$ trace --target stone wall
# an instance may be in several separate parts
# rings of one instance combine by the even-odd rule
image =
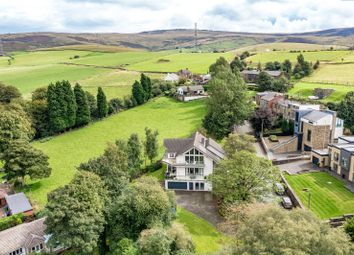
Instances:
[[[303,123],[303,141],[302,150],[304,150],[304,145],[306,145],[312,148],[313,149],[326,149],[330,141],[331,133],[330,126],[328,125],[312,125],[308,123],[304,122]],[[311,135],[311,141],[307,141],[308,130],[311,130],[312,134]]]
[[[293,152],[297,151],[298,141],[298,139],[296,135],[288,140],[278,144],[272,147],[270,150],[271,151],[274,153],[286,153]]]

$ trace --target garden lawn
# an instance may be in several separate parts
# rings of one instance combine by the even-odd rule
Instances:
[[[313,173],[309,173],[296,175],[284,175],[287,181],[297,194],[304,206],[308,207],[308,193],[303,191],[304,188],[308,188],[311,192],[311,211],[321,219],[325,219],[349,213],[354,213],[354,194],[347,189],[341,181],[332,176],[327,173],[321,172],[317,172]]]
[[[128,138],[130,134],[135,132],[139,134],[141,140],[144,136],[144,128],[147,127],[159,130],[160,158],[163,154],[162,142],[164,138],[187,137],[193,133],[201,124],[206,111],[205,106],[205,101],[197,101],[185,103],[176,101],[169,98],[161,97],[143,105],[117,114],[91,124],[85,127],[53,137],[51,140],[42,142],[38,141],[32,143],[35,147],[42,150],[45,154],[49,156],[49,162],[53,172],[49,178],[37,181],[30,182],[25,191],[33,201],[37,202],[41,206],[45,205],[47,198],[47,193],[58,187],[62,186],[69,183],[75,173],[77,165],[101,154],[106,146],[107,142],[113,142],[119,138]]]
[[[188,69],[195,73],[207,73],[210,65],[214,63],[218,58],[222,56],[230,61],[236,55],[232,52],[228,52],[226,53],[178,53],[151,59],[147,61],[141,62],[127,66],[128,70],[132,70],[146,72],[176,72],[182,69]]]
[[[253,55],[246,59],[247,62],[253,61],[252,62],[253,65],[257,65],[259,62],[263,64],[276,61],[282,62],[288,58],[292,63],[296,63],[297,57],[300,53],[300,52],[279,51],[272,51],[270,52],[264,52]],[[302,53],[306,61],[312,62],[314,63],[318,60],[324,62],[340,62],[342,58],[344,58],[352,53],[349,51],[340,50],[336,51],[321,51],[301,52]]]
[[[354,90],[354,86],[341,85],[335,84],[326,84],[316,83],[304,82],[300,82],[295,84],[293,88],[289,90],[289,95],[295,98],[304,99],[308,99],[308,96],[312,96],[315,94],[313,93],[315,88],[328,88],[336,90],[329,96],[319,101],[326,102],[335,102],[337,103],[344,98],[347,92],[352,91]]]
[[[196,247],[197,254],[204,254],[202,255],[211,254],[215,254],[215,252],[219,251],[223,244],[228,243],[228,238],[216,230],[215,227],[205,220],[182,208],[178,207],[177,212],[177,222],[184,224],[186,228],[192,236],[193,241]]]

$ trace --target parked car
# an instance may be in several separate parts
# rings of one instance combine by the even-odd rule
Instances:
[[[285,191],[284,186],[280,183],[275,183],[275,185],[274,189],[276,193],[276,194],[280,195],[284,195]]]
[[[287,209],[292,209],[293,207],[293,205],[291,199],[289,197],[283,196],[282,198],[282,202],[281,202],[284,208]]]

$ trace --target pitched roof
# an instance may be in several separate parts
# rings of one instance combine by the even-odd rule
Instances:
[[[303,119],[307,119],[306,120],[315,122],[320,120],[325,117],[326,117],[331,114],[327,112],[315,110],[311,111],[303,116],[302,117]]]
[[[32,207],[29,201],[25,195],[25,194],[21,192],[22,193],[18,193],[11,195],[9,195],[5,196],[5,197],[7,204],[8,207],[11,212],[11,214],[15,214],[24,212],[32,210]]]
[[[190,90],[191,91],[204,90],[203,86],[199,85],[194,85],[190,86],[181,86],[177,88],[179,89],[183,89],[181,90],[186,91]]]
[[[262,100],[269,101],[273,100],[275,97],[282,97],[283,95],[279,93],[275,92],[269,92],[269,93],[261,97]]]
[[[179,80],[179,76],[176,74],[173,73],[169,73],[165,76],[164,80],[167,81],[177,81]]]
[[[45,238],[44,239],[45,231],[45,226],[44,224],[45,218],[42,218],[28,223],[24,223],[6,230],[0,232],[0,254],[7,254],[20,248],[25,247],[27,243],[32,243],[33,239],[39,239],[39,241],[44,242]]]
[[[283,73],[280,71],[274,71],[264,70],[264,72],[265,72],[271,76],[276,77],[280,76]],[[259,75],[260,71],[258,70],[244,70],[240,73],[245,74]]]
[[[205,136],[198,132],[195,132],[192,136],[192,137],[184,139],[165,139],[164,141],[164,145],[168,153],[171,152],[179,154],[183,153],[190,149],[194,147],[198,149],[202,152],[207,154],[213,158],[217,160],[218,160],[224,157],[225,153],[221,146],[215,141],[213,139],[205,137]]]

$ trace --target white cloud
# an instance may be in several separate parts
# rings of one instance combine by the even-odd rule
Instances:
[[[328,0],[277,0],[273,1],[267,0],[202,0],[198,1],[186,0],[81,0],[34,0],[30,1],[16,0],[7,1],[0,0],[0,33],[39,31],[72,32],[136,32],[160,29],[185,28],[193,28],[194,22],[198,22],[199,29],[206,29],[249,32],[300,32],[339,27],[347,27],[354,26],[354,1]]]

